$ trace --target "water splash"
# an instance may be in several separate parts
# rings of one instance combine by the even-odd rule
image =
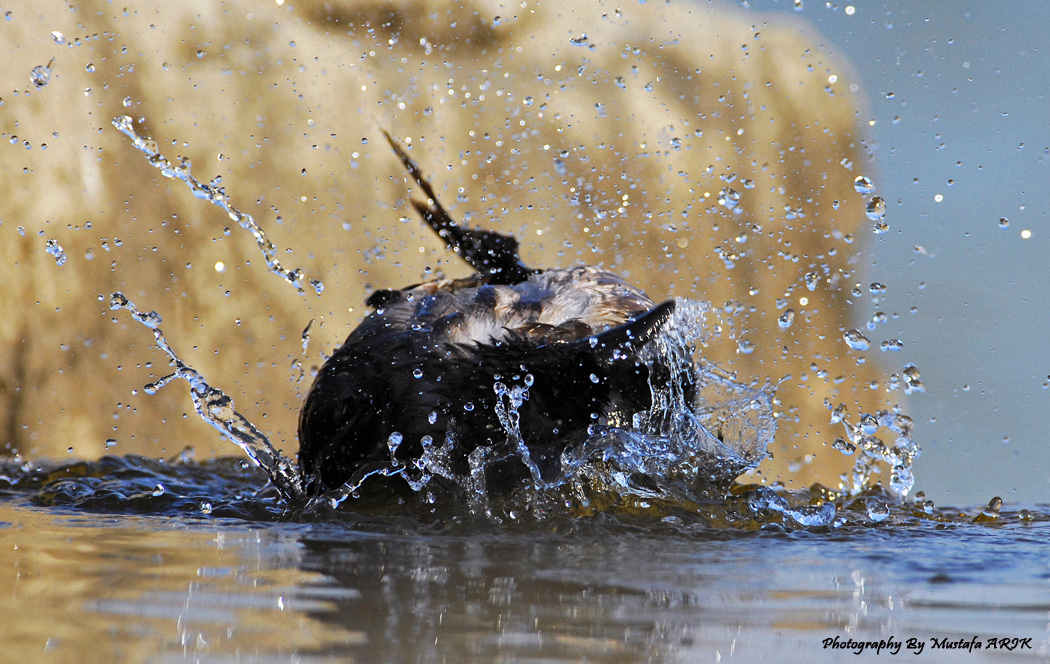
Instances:
[[[722,370],[700,358],[694,358],[695,345],[703,339],[710,307],[707,303],[677,298],[675,312],[642,354],[650,369],[652,405],[648,412],[635,413],[630,427],[592,426],[583,441],[562,453],[563,476],[557,486],[559,499],[575,502],[578,511],[603,510],[615,505],[631,510],[647,510],[660,505],[667,509],[688,509],[710,499],[720,500],[738,475],[756,466],[764,457],[775,432],[772,386],[743,386],[731,380]]]
[[[563,440],[557,457],[546,457],[542,464],[520,427],[520,410],[528,401],[535,378],[528,374],[497,379],[492,387],[497,397],[492,405],[501,428],[500,435],[466,454],[466,468],[456,464],[456,424],[451,421],[442,444],[424,435],[417,458],[404,458],[404,437],[396,432],[388,438],[389,461],[360,469],[345,485],[311,503],[335,508],[351,497],[368,495],[370,479],[383,477],[403,480],[426,509],[436,509],[438,504],[459,514],[459,508],[498,522],[529,517],[539,519],[609,510],[692,510],[703,501],[724,499],[735,477],[760,463],[775,432],[772,387],[739,386],[715,366],[694,357],[694,346],[703,336],[710,307],[706,303],[679,299],[673,314],[641,356],[650,369],[652,408],[627,417],[629,423],[598,423]],[[518,477],[508,487],[507,477]]]
[[[822,502],[816,505],[792,505],[788,499],[767,487],[762,487],[751,492],[747,496],[747,505],[751,511],[760,517],[765,513],[777,513],[787,520],[789,524],[798,527],[817,528],[834,526],[838,510],[833,502]]]
[[[244,450],[252,461],[266,472],[272,484],[286,500],[292,503],[301,501],[304,495],[301,479],[293,463],[274,448],[265,435],[246,418],[235,410],[233,399],[218,389],[208,384],[201,374],[181,360],[168,343],[160,327],[162,320],[156,311],[142,312],[119,291],[110,296],[110,308],[114,310],[123,309],[129,311],[134,319],[152,331],[158,348],[169,357],[170,364],[175,367],[175,371],[146,386],[146,392],[152,394],[177,377],[189,382],[191,396],[196,412],[224,436]]]
[[[831,424],[842,423],[848,440],[837,439],[832,446],[844,454],[857,456],[851,475],[843,478],[843,485],[848,495],[857,495],[868,488],[874,476],[880,472],[879,463],[885,463],[890,469],[889,490],[897,500],[904,500],[914,486],[913,464],[922,451],[912,437],[913,420],[900,412],[899,406],[890,411],[879,410],[874,414],[862,414],[857,424],[848,421],[845,404],[840,404],[832,413]],[[882,428],[895,438],[890,446],[876,435]]]
[[[59,243],[53,239],[47,239],[45,249],[47,253],[53,256],[58,266],[63,266],[67,260],[67,256]]]
[[[519,411],[527,401],[534,380],[531,375],[496,381],[494,408],[505,439],[477,447],[467,455],[467,469],[455,465],[455,421],[451,420],[442,444],[424,435],[417,458],[397,457],[404,439],[397,432],[388,437],[389,460],[360,468],[344,485],[319,497],[306,498],[302,479],[291,461],[279,453],[256,427],[236,411],[232,400],[179,358],[163,336],[157,312],[141,312],[120,292],[111,295],[110,308],[128,310],[139,323],[152,330],[158,347],[168,356],[176,371],[145,386],[150,395],[178,377],[188,382],[196,411],[267,473],[273,486],[295,514],[340,507],[347,499],[368,493],[376,478],[390,478],[404,482],[425,509],[440,504],[456,513],[458,506],[498,522],[521,519],[526,513],[535,519],[608,511],[630,514],[698,513],[702,505],[723,505],[717,510],[734,509],[728,502],[733,482],[742,473],[755,467],[765,457],[775,432],[774,385],[742,385],[695,353],[696,346],[704,341],[711,309],[707,303],[678,298],[674,312],[640,358],[649,366],[652,407],[631,417],[629,425],[592,425],[586,432],[565,441],[555,472],[541,471],[520,428]],[[840,439],[833,447],[857,457],[851,478],[844,478],[841,499],[868,491],[881,463],[890,466],[889,492],[898,503],[906,497],[914,482],[910,467],[920,451],[911,439],[912,421],[897,411],[880,411],[849,423],[844,404],[832,413],[832,423],[842,422],[848,440]],[[836,509],[830,499],[813,505],[790,505],[774,493],[747,493],[746,515],[718,518],[770,520],[793,527],[827,527],[836,523]],[[509,464],[529,472],[512,490],[493,495],[487,487],[490,473],[506,473]],[[897,436],[891,446],[877,436],[882,428]],[[883,509],[865,509],[869,522],[877,522]]]
[[[191,162],[185,157],[180,158],[178,165],[174,164],[159,152],[157,142],[151,138],[139,136],[134,129],[132,118],[126,115],[113,118],[112,123],[116,129],[130,138],[134,147],[146,155],[150,164],[159,169],[164,177],[180,180],[188,186],[195,197],[205,200],[224,210],[232,220],[251,233],[262,253],[269,271],[275,274],[294,287],[301,293],[305,293],[303,271],[299,268],[292,270],[284,268],[277,256],[278,251],[251,215],[240,211],[230,203],[225,187],[221,187],[221,178],[216,178],[208,183],[203,183],[191,175]],[[319,296],[323,292],[324,286],[320,280],[311,279],[307,282]]]

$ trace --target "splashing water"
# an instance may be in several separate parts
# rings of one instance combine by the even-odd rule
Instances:
[[[158,346],[170,359],[175,371],[145,387],[150,395],[175,378],[187,380],[196,411],[265,471],[284,500],[294,509],[336,508],[380,477],[402,481],[425,502],[433,504],[439,497],[465,496],[470,510],[500,520],[528,513],[539,518],[568,510],[578,514],[613,507],[644,511],[655,506],[677,509],[727,497],[733,480],[762,461],[775,434],[774,385],[742,386],[717,367],[695,356],[695,345],[703,339],[710,307],[705,302],[677,299],[675,312],[641,355],[650,370],[651,409],[632,415],[630,426],[593,425],[575,440],[566,440],[557,472],[544,477],[519,426],[519,410],[527,400],[533,377],[525,375],[523,384],[495,383],[495,410],[506,439],[471,451],[466,472],[454,472],[451,461],[457,442],[452,422],[441,445],[428,436],[419,441],[420,457],[404,460],[394,456],[402,440],[391,435],[389,462],[362,467],[340,488],[307,500],[302,480],[293,463],[273,447],[262,432],[235,410],[231,399],[176,356],[160,330],[156,312],[142,313],[120,293],[112,294],[111,308],[129,310],[135,319],[153,331]],[[897,412],[879,412],[854,425],[837,408],[832,422],[843,422],[847,439],[834,445],[845,454],[858,454],[852,477],[843,480],[848,496],[861,493],[883,462],[891,468],[890,489],[902,500],[912,488],[911,464],[920,451],[911,440],[911,420]],[[165,177],[183,181],[196,196],[218,206],[255,237],[270,270],[304,294],[303,270],[286,270],[277,259],[277,251],[251,216],[232,206],[219,178],[204,184],[191,175],[189,161],[183,157],[176,165],[161,154],[155,141],[136,134],[131,117],[121,116],[112,121]],[[747,508],[777,514],[800,526],[831,525],[836,511],[829,501],[812,510],[798,510],[767,496]],[[487,477],[509,463],[524,467],[529,477],[509,497],[489,495]],[[904,369],[905,393],[922,389],[917,370],[910,365]],[[866,350],[870,342],[857,330],[849,330],[844,339],[854,350]],[[738,205],[740,194],[726,187],[720,194],[720,203],[731,209]],[[883,427],[896,434],[895,445],[887,446],[874,434]],[[777,321],[783,329],[791,326],[796,312],[789,310]],[[813,291],[819,283],[818,273],[806,274],[806,287]],[[884,201],[872,198],[880,219],[885,213]],[[61,247],[47,245],[61,265]],[[858,191],[870,194],[869,184],[858,179]],[[309,324],[302,333],[304,352],[309,342]],[[309,282],[320,295],[324,284],[313,279]]]
[[[723,499],[734,479],[763,460],[775,430],[771,387],[746,387],[733,382],[716,367],[694,357],[694,345],[702,338],[709,304],[677,298],[675,312],[650,344],[644,349],[642,360],[650,367],[651,409],[634,414],[630,427],[593,424],[577,442],[569,441],[560,457],[560,471],[544,481],[518,428],[517,411],[528,397],[529,375],[521,386],[496,385],[498,415],[508,438],[505,451],[487,449],[472,459],[473,488],[482,490],[486,464],[515,454],[528,470],[532,481],[510,500],[491,502],[492,496],[479,496],[489,516],[499,519],[497,511],[512,519],[527,511],[538,518],[563,512],[567,506],[574,515],[613,510],[639,511],[694,508],[705,501]],[[691,396],[689,385],[697,387]]]
[[[558,471],[544,477],[520,428],[519,415],[535,379],[527,374],[511,383],[497,380],[493,387],[497,397],[494,407],[506,440],[477,448],[469,455],[467,472],[453,471],[453,451],[457,444],[452,423],[442,445],[425,435],[418,458],[403,460],[395,456],[403,441],[399,433],[389,437],[390,461],[360,468],[342,487],[307,501],[302,479],[292,462],[273,447],[263,433],[234,409],[234,401],[179,358],[162,333],[157,312],[142,312],[119,291],[110,297],[111,309],[124,309],[153,333],[157,345],[169,358],[176,371],[144,387],[151,395],[176,378],[187,380],[196,412],[224,436],[239,446],[266,475],[290,508],[307,512],[322,507],[338,508],[349,497],[358,496],[374,478],[400,478],[427,505],[442,499],[450,506],[465,496],[468,511],[501,521],[530,514],[537,519],[564,513],[567,505],[573,513],[583,513],[603,506],[645,510],[659,505],[680,508],[725,496],[729,485],[741,473],[755,466],[764,457],[775,430],[771,387],[746,387],[732,382],[715,367],[693,358],[695,344],[701,338],[709,305],[699,302],[678,299],[675,311],[642,356],[652,375],[665,366],[665,377],[651,380],[652,408],[634,415],[631,426],[592,425],[585,434],[565,442]],[[486,489],[488,474],[506,472],[508,465],[524,466],[529,476],[507,494],[493,495]],[[697,385],[695,396],[690,396],[689,385]]]
[[[846,406],[842,403],[832,411],[831,424],[842,423],[848,440],[838,439],[832,446],[847,456],[858,455],[850,478],[842,478],[848,495],[856,495],[867,489],[874,475],[879,472],[879,462],[885,463],[890,469],[889,489],[897,500],[904,500],[914,486],[913,464],[922,451],[912,437],[913,420],[896,409],[889,411],[878,410],[874,415],[864,413],[856,425],[846,419]],[[875,435],[882,428],[895,437],[893,444],[889,445]]]
[[[160,153],[156,141],[150,138],[139,136],[134,129],[132,118],[126,115],[113,118],[112,123],[116,129],[130,138],[134,147],[146,155],[150,164],[159,169],[164,177],[181,180],[188,186],[196,197],[207,201],[224,210],[232,220],[251,233],[262,253],[269,271],[275,274],[294,287],[301,293],[305,293],[303,271],[299,268],[292,270],[284,268],[277,256],[277,249],[267,237],[252,216],[237,209],[230,202],[225,189],[221,184],[221,178],[216,178],[209,183],[203,183],[191,175],[191,162],[185,158],[180,158],[178,166],[174,164]],[[310,279],[309,284],[319,296],[323,292],[324,286],[320,280]]]
[[[845,405],[834,408],[832,423],[842,423],[847,433],[833,447],[857,458],[851,478],[843,478],[844,493],[828,492],[828,497],[808,506],[790,506],[780,494],[748,492],[742,504],[726,503],[735,478],[758,465],[775,437],[774,385],[740,385],[719,368],[694,355],[697,343],[703,343],[711,309],[707,303],[678,298],[674,312],[640,357],[649,368],[652,407],[631,417],[629,425],[594,424],[584,433],[565,441],[555,472],[542,473],[519,426],[519,410],[527,400],[535,379],[529,374],[510,382],[495,381],[495,410],[506,439],[472,450],[466,471],[454,471],[455,423],[451,422],[442,445],[424,435],[417,458],[404,459],[395,456],[403,441],[397,432],[389,437],[390,460],[360,468],[344,485],[321,496],[308,498],[294,463],[276,450],[262,432],[235,410],[232,400],[179,358],[160,331],[161,317],[155,312],[143,313],[119,291],[110,297],[111,309],[124,309],[149,330],[176,370],[145,387],[151,395],[176,378],[187,380],[196,412],[246,453],[264,471],[288,507],[299,514],[341,506],[348,498],[361,496],[381,477],[405,482],[423,505],[466,506],[468,511],[501,522],[529,516],[534,519],[612,511],[625,514],[695,513],[703,504],[739,511],[719,518],[774,520],[797,527],[833,526],[837,514],[833,502],[868,491],[872,477],[887,463],[891,474],[887,500],[901,502],[915,483],[910,469],[920,450],[911,438],[912,420],[895,409],[862,416],[858,424],[847,421]],[[490,473],[506,473],[508,466],[523,468],[528,475],[509,491],[493,495],[487,486]],[[883,428],[896,436],[891,446],[875,435]],[[917,368],[906,367],[907,380],[917,382]],[[867,510],[869,520],[877,521],[883,510]]]
[[[53,256],[58,266],[63,266],[67,260],[67,256],[59,243],[53,239],[47,239],[45,249],[47,253]]]
[[[142,312],[119,291],[110,295],[110,309],[124,309],[130,312],[134,319],[152,331],[158,348],[168,356],[175,370],[172,374],[162,377],[144,388],[147,393],[154,394],[162,387],[176,378],[181,378],[189,382],[191,395],[196,412],[224,436],[243,449],[254,463],[265,471],[272,483],[286,500],[293,502],[301,500],[303,494],[301,478],[292,462],[275,449],[264,434],[242,415],[235,410],[232,398],[208,384],[201,374],[181,360],[168,343],[160,327],[161,317],[154,311]]]

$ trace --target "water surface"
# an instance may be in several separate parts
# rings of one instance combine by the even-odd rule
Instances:
[[[1006,505],[994,518],[979,509],[924,511],[915,501],[891,506],[886,516],[865,507],[875,493],[839,505],[839,527],[803,528],[766,510],[751,511],[755,522],[728,527],[713,523],[718,507],[700,509],[705,518],[602,515],[498,524],[481,517],[376,514],[357,510],[350,500],[338,510],[297,516],[286,513],[262,474],[239,459],[152,461],[138,457],[111,457],[96,463],[5,470],[0,503],[0,554],[10,598],[3,604],[6,654],[20,661],[68,661],[657,662],[756,661],[775,652],[780,661],[869,661],[893,656],[883,652],[823,649],[824,638],[925,643],[916,661],[1050,661],[1050,563],[1045,554],[1050,528],[1050,510]],[[969,652],[934,648],[932,639],[969,639],[1030,638],[1031,649]],[[816,494],[778,493],[793,502],[815,501]],[[903,645],[897,657],[914,657]]]

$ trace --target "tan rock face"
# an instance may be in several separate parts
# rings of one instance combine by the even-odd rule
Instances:
[[[707,299],[722,311],[721,332],[702,351],[745,381],[780,380],[781,426],[766,477],[832,483],[849,461],[829,447],[836,436],[825,401],[847,404],[852,414],[887,407],[869,386],[882,372],[858,362],[841,337],[854,326],[849,289],[866,282],[865,259],[852,239],[870,232],[853,180],[867,168],[851,71],[821,50],[800,24],[768,22],[764,16],[682,3],[649,4],[444,2],[215,3],[134,2],[127,9],[105,2],[19,7],[2,26],[4,139],[0,184],[0,252],[5,269],[0,322],[0,447],[27,456],[96,456],[107,451],[164,456],[191,444],[200,455],[236,452],[195,416],[181,384],[148,396],[141,386],[168,371],[147,330],[107,306],[109,293],[121,290],[142,309],[160,312],[165,333],[184,359],[236,399],[237,406],[287,452],[294,454],[296,419],[310,374],[364,315],[370,290],[469,273],[410,213],[406,177],[379,132],[384,128],[404,141],[453,215],[470,224],[518,236],[526,264],[547,267],[594,263],[623,274],[658,301],[674,295]],[[163,178],[110,122],[124,113],[171,159],[186,155],[201,181],[220,175],[233,205],[255,217],[278,248],[281,261],[325,282],[323,295],[302,295],[269,273],[252,237],[177,181]],[[30,71],[54,58],[46,87],[31,83]],[[48,238],[64,248],[64,265],[45,250]],[[301,332],[312,319],[310,347],[303,353]],[[795,313],[789,328],[777,324],[788,308]],[[799,473],[784,470],[810,454]]]

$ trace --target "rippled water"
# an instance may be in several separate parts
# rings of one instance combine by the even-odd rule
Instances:
[[[923,507],[921,500],[899,504],[879,491],[836,502],[842,526],[807,528],[772,506],[779,501],[793,509],[823,500],[820,489],[792,493],[767,489],[699,509],[693,518],[681,513],[658,519],[632,512],[498,524],[487,518],[433,513],[411,517],[352,507],[304,514],[288,513],[261,472],[238,458],[197,462],[186,454],[165,462],[130,456],[59,465],[5,465],[0,474],[0,568],[5,569],[5,654],[17,661],[102,661],[633,662],[756,661],[775,652],[779,661],[866,661],[889,656],[823,648],[824,638],[916,640],[926,645],[918,661],[1043,661],[1050,657],[1050,511],[1006,505],[999,513]],[[1031,649],[970,653],[934,648],[932,639],[969,639],[1028,638]]]

